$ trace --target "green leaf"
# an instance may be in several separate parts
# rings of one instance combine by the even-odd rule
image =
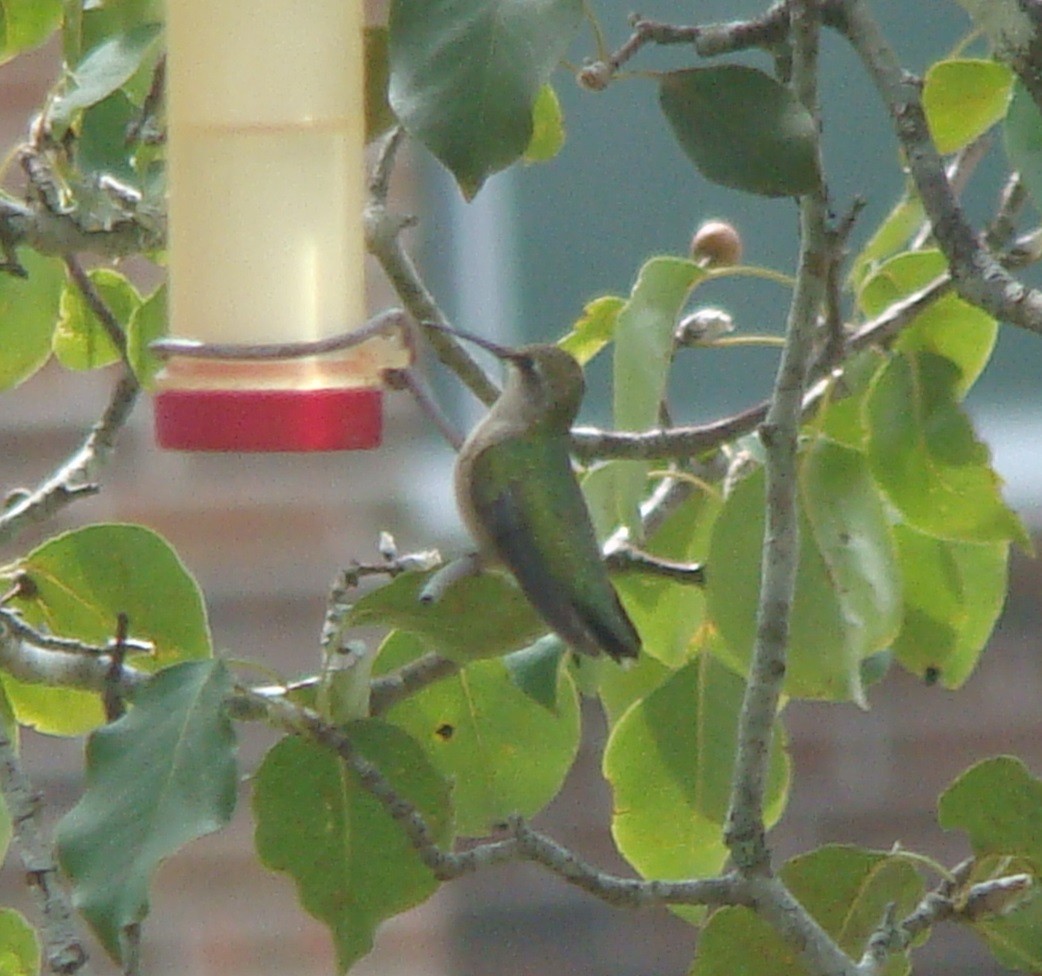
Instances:
[[[613,727],[604,753],[603,770],[613,790],[612,832],[621,853],[643,876],[669,879],[709,876],[719,871],[728,855],[721,834],[729,803],[738,714],[744,694],[744,682],[709,655],[704,653],[672,675],[624,714]],[[779,721],[773,741],[765,809],[767,823],[778,820],[788,791],[789,767],[783,731]]]
[[[211,652],[210,636],[203,599],[196,583],[169,545],[153,531],[136,525],[98,524],[59,535],[38,546],[17,565],[31,586],[32,595],[17,597],[13,602],[29,623],[55,634],[101,645],[113,638],[119,613],[127,614],[130,637],[151,641],[155,647],[154,655],[134,658],[135,666],[152,670],[188,659],[207,657]],[[102,723],[104,717],[97,694],[28,684],[4,675],[2,679],[20,722],[53,734],[79,734]]]
[[[290,736],[277,744],[266,755],[255,777],[253,807],[256,823],[255,843],[261,860],[270,870],[288,873],[293,878],[303,908],[330,928],[334,942],[338,971],[342,973],[371,949],[374,931],[382,920],[421,903],[433,893],[438,884],[409,842],[399,823],[367,791],[334,753],[310,741]],[[418,745],[399,729],[380,721],[351,722],[345,729],[356,749],[424,816],[437,842],[446,843],[450,837],[449,787],[431,767]]]
[[[706,179],[731,188],[766,196],[795,196],[812,191],[820,181],[817,160],[817,129],[812,116],[789,89],[760,70],[737,65],[726,65],[708,68],[693,68],[663,73],[660,82],[659,103],[681,147]]]
[[[899,201],[884,219],[857,256],[853,259],[847,281],[854,291],[858,291],[869,273],[873,270],[877,263],[903,248],[925,219],[925,212],[913,186],[910,182]]]
[[[1034,973],[1042,972],[1042,898],[1037,891],[1030,899],[1007,914],[999,916],[990,915],[974,921],[971,926],[987,941],[989,949],[1000,965],[1012,969],[1017,969]]]
[[[139,117],[140,111],[122,91],[116,91],[101,101],[89,107],[83,114],[79,127],[79,137],[75,143],[76,161],[81,174],[106,174],[113,176],[134,187],[138,187],[139,179],[133,163],[134,144],[127,140],[128,126]]]
[[[161,42],[161,24],[144,22],[125,32],[114,33],[94,47],[68,76],[65,91],[52,104],[49,117],[54,125],[60,128],[70,124],[78,112],[98,103],[119,89],[140,69],[147,59],[154,56]]]
[[[104,367],[120,360],[119,351],[77,287],[69,281],[62,294],[58,321],[53,340],[53,349],[56,356],[67,369],[86,370]],[[87,274],[101,297],[125,332],[127,323],[141,304],[141,298],[134,286],[119,272],[108,268],[97,268]]]
[[[558,714],[559,671],[569,649],[556,634],[549,634],[529,646],[508,655],[502,659],[512,681],[527,696],[553,714]]]
[[[599,680],[597,691],[602,703],[609,728],[613,727],[629,708],[644,698],[668,679],[674,671],[650,655],[642,654],[631,667],[605,669]]]
[[[578,750],[580,727],[577,694],[565,669],[556,671],[556,710],[550,711],[519,688],[504,660],[474,661],[456,675],[429,686],[392,707],[385,718],[411,735],[423,748],[436,770],[453,783],[457,830],[461,835],[482,836],[515,812],[528,817],[540,811],[557,794]],[[418,649],[401,635],[392,635],[380,653],[397,663]]]
[[[699,936],[696,957],[689,976],[807,976],[807,969],[803,967],[796,952],[765,922],[746,908],[724,907],[712,913]]]
[[[922,534],[905,525],[898,525],[895,530],[904,588],[904,620],[892,648],[899,662],[908,670],[921,677],[936,676],[947,689],[959,688],[972,673],[990,635],[1006,598],[1008,545],[1004,543],[980,544],[951,542]]]
[[[842,377],[832,385],[828,400],[817,417],[805,425],[814,436],[822,435],[842,445],[864,452],[867,438],[867,430],[864,418],[864,408],[875,376],[888,360],[886,354],[879,349],[869,348],[856,353],[844,362]]]
[[[870,935],[876,930],[891,903],[897,918],[904,918],[918,903],[924,887],[914,867],[899,856],[841,845],[829,845],[787,862],[779,874],[792,893],[847,955],[859,960]],[[690,976],[734,976],[739,973],[760,976],[798,976],[809,973],[793,948],[783,941],[767,923],[746,908],[726,908],[712,915],[699,938],[698,954]],[[889,976],[902,976],[910,970],[907,953],[892,954],[882,972]]]
[[[214,660],[179,664],[156,675],[135,698],[133,707],[120,720],[91,734],[87,748],[87,786],[83,797],[59,824],[57,835],[61,865],[73,886],[74,902],[113,959],[123,960],[125,927],[142,922],[148,913],[148,886],[160,863],[190,841],[221,828],[231,819],[236,796],[235,738],[223,704],[233,685],[224,664]]]
[[[533,107],[533,125],[531,137],[523,155],[524,161],[529,164],[548,161],[559,153],[565,142],[565,134],[562,111],[556,92],[550,84],[544,84],[540,88]]]
[[[38,976],[41,970],[41,950],[35,930],[19,912],[13,909],[0,909],[0,976]]]
[[[457,661],[466,661],[482,657],[495,657],[528,645],[548,630],[511,580],[499,573],[486,573],[466,578],[451,586],[432,604],[420,603],[420,592],[432,573],[406,573],[362,598],[352,608],[345,621],[346,626],[379,625],[401,629],[420,636],[429,649]]]
[[[950,59],[933,63],[925,74],[922,96],[923,105],[932,138],[940,154],[951,153],[973,141],[1002,119],[1009,105],[1014,77],[1011,68],[996,61],[980,59]]]
[[[651,259],[642,266],[627,302],[619,311],[615,330],[613,414],[615,429],[627,431],[642,431],[658,426],[660,408],[666,388],[673,351],[673,336],[678,317],[691,292],[706,277],[707,272],[691,260],[661,255]],[[644,493],[650,462],[622,461],[612,465],[614,485],[616,519],[631,530],[635,539],[641,536],[637,507]]]
[[[939,824],[946,830],[960,829],[967,833],[975,854],[979,857],[994,855],[1023,858],[1031,863],[1036,875],[1042,873],[1042,781],[1032,776],[1023,761],[1011,756],[1002,756],[981,761],[962,773],[941,795],[938,802]]]
[[[1019,80],[1015,84],[1004,126],[1004,145],[1012,169],[1019,172],[1034,201],[1036,210],[1042,209],[1042,116],[1031,95]]]
[[[560,340],[559,345],[574,356],[583,365],[593,359],[614,337],[619,312],[626,303],[621,297],[608,295],[596,298],[584,306],[583,313],[573,326],[572,331]]]
[[[901,622],[901,585],[895,547],[887,513],[861,454],[820,438],[801,456],[799,473],[800,551],[784,690],[795,697],[863,702],[860,662],[888,646]],[[707,592],[709,613],[726,643],[725,659],[744,672],[750,662],[756,635],[760,557],[764,536],[764,477],[761,469],[739,483],[728,498],[716,523],[710,550]]]
[[[641,635],[643,651],[671,667],[677,667],[689,659],[694,638],[705,617],[705,593],[702,587],[635,570],[614,575],[613,581],[635,626]],[[666,518],[643,548],[653,556],[684,563],[700,563],[708,557],[713,525],[722,505],[722,498],[696,492]]]
[[[385,26],[367,25],[364,31],[365,85],[365,137],[367,143],[377,138],[393,126],[397,120],[388,101],[388,88],[390,76],[390,70],[388,50],[388,30]]]
[[[876,378],[867,404],[869,461],[875,479],[905,520],[920,532],[953,541],[986,542],[1014,541],[1030,552],[1030,538],[1018,517],[1001,501],[1000,480],[991,467],[988,448],[976,439],[971,423],[957,403],[961,373],[953,362],[926,351],[896,354]]]
[[[148,389],[153,387],[156,374],[163,368],[164,360],[149,349],[151,343],[168,333],[167,286],[163,283],[131,313],[127,328],[127,355],[129,363],[142,386]]]
[[[532,137],[534,103],[541,88],[559,62],[582,20],[582,0],[534,0],[520,4],[510,0],[393,0],[390,13],[390,103],[401,123],[453,173],[466,199],[473,198],[490,174],[504,169],[523,155]]]
[[[33,375],[48,360],[65,277],[64,267],[59,259],[42,256],[24,248],[18,257],[29,275],[26,279],[0,273],[0,389],[15,387]]]
[[[0,5],[0,65],[24,51],[43,43],[61,22],[62,0],[4,0]],[[4,969],[0,964],[0,973]]]
[[[907,352],[924,351],[946,357],[959,368],[961,376],[957,388],[960,396],[965,395],[983,370],[991,356],[998,333],[998,323],[984,311],[966,302],[952,292],[940,297],[914,318],[895,343],[896,348]],[[874,317],[882,314],[893,304],[905,299],[948,271],[947,260],[939,250],[924,250],[900,254],[886,262],[866,281],[857,300],[867,316]]]

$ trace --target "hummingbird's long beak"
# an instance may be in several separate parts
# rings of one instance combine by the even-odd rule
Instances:
[[[507,361],[514,361],[525,357],[516,350],[499,344],[470,332],[453,328],[433,321],[425,321],[421,323],[423,327],[431,328],[470,342],[484,349],[498,358]]]

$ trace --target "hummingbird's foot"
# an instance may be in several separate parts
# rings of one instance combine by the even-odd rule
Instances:
[[[478,553],[470,553],[448,563],[434,573],[420,592],[419,601],[424,604],[432,604],[440,600],[447,589],[462,579],[479,574],[483,568],[482,562]]]

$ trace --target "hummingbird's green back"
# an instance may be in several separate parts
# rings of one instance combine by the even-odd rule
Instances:
[[[589,655],[605,651],[616,660],[637,657],[641,641],[608,576],[585,501],[572,470],[568,450],[567,433],[535,436],[520,433],[486,442],[464,462],[462,455],[456,483],[464,516],[482,551],[496,558],[512,572],[523,592],[547,623],[570,646]]]

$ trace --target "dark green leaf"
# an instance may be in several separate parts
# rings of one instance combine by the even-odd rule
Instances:
[[[390,74],[388,54],[388,32],[386,27],[371,25],[365,27],[364,43],[365,47],[365,137],[367,143],[377,138],[395,124],[396,119],[388,101],[388,89]]]
[[[569,649],[556,634],[549,634],[528,647],[507,655],[503,660],[511,679],[520,690],[552,713],[557,714],[558,675],[562,659]]]
[[[401,123],[453,173],[465,197],[473,198],[490,174],[504,169],[523,155],[532,137],[533,108],[538,92],[564,54],[582,19],[582,0],[534,0],[521,4],[508,0],[394,0],[390,14],[390,103]]]
[[[152,353],[149,347],[152,342],[166,335],[168,329],[167,288],[165,284],[159,287],[132,312],[127,328],[127,354],[129,362],[140,383],[148,389],[152,386],[155,376],[163,367],[163,359]]]
[[[1018,172],[1033,198],[1036,210],[1042,210],[1042,116],[1031,95],[1019,80],[1015,84],[1004,127],[1004,140],[1006,152],[1012,168]]]
[[[334,941],[338,971],[342,973],[371,949],[374,931],[380,922],[427,899],[438,885],[399,825],[333,752],[309,741],[290,736],[277,744],[265,757],[255,777],[253,808],[256,821],[255,843],[261,860],[271,870],[288,873],[294,880],[302,907],[329,927]],[[449,787],[433,769],[417,744],[400,729],[380,721],[351,722],[346,729],[355,748],[378,769],[400,795],[415,805],[426,820],[436,842],[447,843],[452,832]]]
[[[148,886],[160,863],[193,839],[222,828],[234,810],[236,785],[235,740],[223,702],[233,686],[223,663],[214,660],[179,664],[158,674],[135,699],[133,708],[120,720],[92,734],[87,746],[87,787],[84,795],[58,826],[58,846],[62,865],[73,886],[74,900],[107,951],[116,959],[123,959],[125,927],[142,922],[148,912]]]
[[[660,83],[660,105],[682,149],[707,179],[721,185],[765,196],[796,196],[814,190],[819,180],[816,152],[817,132],[813,118],[789,89],[759,70],[739,65],[725,65],[716,67],[684,69],[663,74]]]
[[[160,43],[161,25],[155,22],[140,24],[127,32],[115,33],[93,48],[68,77],[65,92],[54,101],[49,117],[55,126],[65,126],[71,123],[76,113],[103,100],[125,84],[141,67],[147,58],[153,56]]]
[[[79,129],[79,137],[75,144],[77,165],[82,174],[108,174],[136,188],[138,183],[138,177],[133,164],[134,144],[128,144],[127,133],[129,125],[138,117],[140,110],[120,91],[116,91],[101,101],[89,107],[83,114]]]

